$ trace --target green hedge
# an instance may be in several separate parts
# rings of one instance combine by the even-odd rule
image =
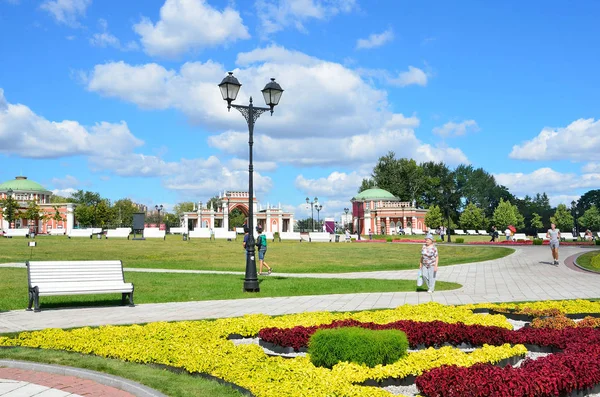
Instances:
[[[533,241],[533,245],[543,245],[543,241],[542,239],[534,238]]]
[[[456,238],[455,241],[457,243],[464,243],[465,239],[464,241],[464,238]]]
[[[369,368],[380,364],[384,365],[394,363],[404,356],[408,347],[408,341],[404,332],[397,330],[373,330],[356,327],[345,327],[347,328],[323,329],[319,330],[310,338],[308,351],[312,363],[316,366],[331,368],[336,364],[344,361],[367,365]]]

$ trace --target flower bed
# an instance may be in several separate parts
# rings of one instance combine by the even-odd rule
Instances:
[[[425,242],[425,238],[424,237],[421,239],[395,239],[391,242],[396,243],[423,243]]]
[[[143,325],[90,327],[65,331],[56,329],[22,333],[12,338],[0,337],[0,346],[20,346],[71,351],[141,363],[153,363],[182,369],[191,373],[203,373],[225,380],[248,390],[257,397],[289,396],[294,397],[322,396],[389,397],[390,393],[375,386],[385,381],[406,379],[414,375],[425,390],[429,373],[457,367],[484,369],[507,384],[518,383],[525,374],[531,374],[526,382],[544,382],[547,372],[559,368],[552,373],[562,390],[579,389],[592,385],[600,365],[592,360],[600,358],[600,329],[568,327],[558,331],[532,327],[514,332],[504,316],[475,314],[467,307],[444,306],[434,303],[413,306],[405,305],[395,309],[349,313],[315,312],[274,317],[257,315],[211,321],[162,322]],[[564,348],[566,352],[552,355],[547,357],[559,357],[545,363],[545,359],[539,358],[529,372],[517,371],[508,366],[504,371],[491,365],[527,352],[523,344],[493,346],[488,343],[468,354],[448,345],[437,349],[430,348],[410,353],[393,364],[370,367],[341,361],[331,369],[314,367],[307,356],[288,359],[267,356],[259,345],[236,344],[226,338],[234,334],[244,337],[256,336],[264,328],[292,328],[298,326],[309,327],[350,320],[378,325],[410,320],[418,328],[417,322],[436,323],[438,327],[486,331],[493,335],[512,335],[511,343],[529,342]],[[569,365],[581,365],[594,370],[586,372],[590,379],[580,380],[581,371],[568,372]],[[581,302],[580,306],[587,312],[595,312],[593,305]],[[442,338],[432,334],[428,343],[441,343]],[[465,374],[465,379],[480,379],[474,372]],[[489,377],[480,381],[489,383],[488,387],[497,387]],[[437,389],[427,389],[427,396],[434,397]],[[573,309],[573,304],[565,304],[561,307]]]

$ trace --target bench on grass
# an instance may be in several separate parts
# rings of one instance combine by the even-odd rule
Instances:
[[[295,241],[302,241],[302,238],[300,232],[281,232],[280,231],[279,236],[280,241],[286,240]]]
[[[121,293],[123,305],[128,297],[130,307],[134,305],[133,298],[134,287],[132,283],[125,283],[122,262],[117,260],[115,261],[27,261],[28,285],[29,296],[28,311],[34,306],[34,311],[39,312],[39,296],[56,296],[113,293]]]
[[[4,237],[28,237],[30,232],[28,228],[19,228],[17,229],[6,229],[4,232]]]
[[[91,239],[93,234],[93,230],[91,229],[72,229],[68,236],[69,239],[73,237],[82,237],[86,238],[86,237]]]
[[[537,236],[537,238],[539,239],[546,240],[550,240],[546,237],[546,233],[539,233],[538,231]]]
[[[329,233],[325,232],[310,232],[309,235],[309,241],[312,242],[331,242],[331,236]]]
[[[478,235],[478,232],[474,230],[466,230],[466,233],[469,235]]]
[[[129,237],[132,231],[131,228],[118,228],[114,229],[108,229],[106,233],[106,239],[111,238],[125,238],[129,239]]]
[[[143,232],[143,238],[159,238],[165,240],[166,238],[166,232],[165,230],[161,230],[158,228],[145,228]]]
[[[466,235],[466,233],[462,230],[457,229],[453,231],[455,232],[454,233],[457,235]]]
[[[489,235],[487,231],[485,230],[477,230],[477,233],[480,235]]]
[[[203,238],[210,239],[211,237],[211,232],[209,228],[194,228],[196,229],[190,231],[188,236],[190,237],[188,238]]]
[[[66,233],[66,229],[49,229],[47,233],[50,235],[65,235]]]
[[[243,227],[236,227],[235,230],[236,233],[239,234],[245,234],[244,229]]]
[[[412,234],[417,235],[425,235],[426,233],[421,229],[413,228],[412,230]]]
[[[527,234],[521,233],[517,233],[513,235],[513,241],[527,241],[531,240],[525,235]]]
[[[577,241],[578,239],[579,238],[571,233],[561,233],[561,239],[565,241]]]
[[[187,234],[187,229],[184,227],[173,227],[169,229],[170,234]]]
[[[229,231],[222,228],[215,228],[214,231],[214,236],[215,240],[217,239],[236,240],[237,236],[236,232],[234,231]]]

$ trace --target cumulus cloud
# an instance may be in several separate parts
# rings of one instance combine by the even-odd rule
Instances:
[[[357,8],[356,0],[257,0],[255,4],[261,25],[260,30],[264,37],[290,26],[300,31],[306,31],[304,23],[310,19],[325,20],[341,13],[348,13]]]
[[[477,132],[480,130],[475,120],[466,120],[459,123],[449,122],[440,127],[434,127],[432,132],[442,137],[461,136],[465,135],[469,132]]]
[[[428,77],[426,73],[421,69],[411,66],[409,66],[407,71],[399,73],[397,77],[390,77],[387,79],[390,84],[402,87],[405,87],[411,85],[415,85],[426,86],[428,81]]]
[[[572,192],[577,189],[594,188],[600,185],[600,173],[588,173],[580,175],[573,173],[562,173],[547,167],[543,167],[528,174],[522,173],[502,173],[494,175],[498,184],[506,186],[512,193],[518,196],[530,195],[543,192],[552,193],[561,193]]]
[[[553,128],[547,127],[542,130],[538,136],[519,145],[514,145],[509,158],[525,160],[563,160],[582,161],[582,159],[589,161],[596,161],[600,160],[600,120],[588,119],[578,119],[567,126],[563,128]]]
[[[8,103],[4,96],[3,90],[0,88],[0,153],[16,155],[25,158],[54,158],[77,155],[90,155],[107,152],[129,152],[144,143],[130,132],[125,122],[116,123],[100,122],[88,128],[75,121],[66,120],[58,122],[50,121],[36,114],[25,105]]]
[[[204,0],[166,0],[160,11],[160,19],[155,23],[145,17],[138,23],[133,26],[134,31],[138,34],[145,52],[150,55],[170,58],[179,56],[189,51],[213,47],[249,38],[248,29],[243,23],[240,13],[229,6],[220,11],[210,5]]]
[[[100,28],[100,32],[93,34],[89,41],[92,46],[105,48],[108,47],[116,48],[116,49],[124,51],[129,51],[138,49],[139,47],[137,43],[133,41],[128,42],[127,44],[123,45],[119,39],[108,31],[108,22],[104,19],[99,19],[98,24]]]
[[[64,197],[70,197],[75,193],[77,192],[77,189],[73,188],[67,188],[63,189],[55,189],[51,190],[53,195]]]
[[[588,163],[582,167],[582,171],[585,173],[600,173],[600,162],[591,162],[589,163]]]
[[[62,189],[73,188],[81,185],[81,183],[76,177],[69,175],[67,175],[63,178],[53,178],[52,177],[51,184],[58,189]]]
[[[361,185],[363,179],[370,175],[361,175],[355,172],[347,173],[336,171],[325,177],[314,179],[307,179],[302,174],[297,176],[295,180],[295,187],[303,192],[303,194],[338,198],[345,197],[349,199],[355,195],[357,187]]]
[[[367,39],[357,39],[356,49],[367,49],[374,48],[382,46],[388,42],[394,39],[394,34],[392,29],[390,29],[378,34],[373,34],[369,35]]]
[[[72,27],[79,27],[81,26],[78,18],[85,16],[86,10],[91,4],[93,0],[44,0],[40,6],[41,9],[47,12],[59,23]]]

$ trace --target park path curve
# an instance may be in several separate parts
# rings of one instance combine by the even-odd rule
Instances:
[[[405,304],[416,304],[434,301],[445,304],[462,304],[484,302],[524,301],[554,299],[600,298],[600,275],[585,272],[572,268],[572,256],[590,250],[579,247],[561,247],[561,258],[569,258],[558,266],[551,265],[550,248],[542,246],[517,247],[515,253],[503,258],[484,262],[440,267],[437,280],[460,283],[464,286],[458,290],[436,292],[432,295],[425,292],[399,292],[343,294],[226,300],[141,304],[134,307],[105,307],[53,309],[36,313],[19,310],[0,313],[0,333],[49,328],[64,328],[113,324],[123,324],[233,317],[257,313],[272,315],[317,311],[347,311],[390,308]],[[417,270],[410,270],[331,274],[294,274],[274,273],[273,275],[285,277],[356,278],[393,279],[416,279]],[[173,270],[149,269],[126,269],[132,271],[174,272]],[[176,271],[180,272],[207,273],[202,271]]]

